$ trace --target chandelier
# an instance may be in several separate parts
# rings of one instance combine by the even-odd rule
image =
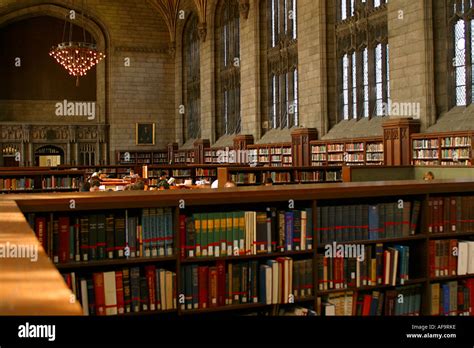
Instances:
[[[53,46],[49,54],[52,57],[62,66],[66,69],[69,75],[76,77],[76,86],[79,86],[79,78],[85,76],[89,70],[106,57],[104,53],[98,50],[96,44],[91,42],[87,42],[85,33],[84,20],[82,20],[83,35],[83,42],[73,41],[73,24],[71,20],[69,23],[69,41],[65,41],[66,32],[68,21],[66,16],[65,26],[64,29],[62,42],[55,46]],[[82,14],[82,19],[84,18],[83,12]]]

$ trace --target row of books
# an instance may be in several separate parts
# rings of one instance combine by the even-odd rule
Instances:
[[[37,216],[29,213],[27,217],[36,234],[39,241],[54,263],[64,263],[122,258],[170,256],[174,254],[174,239],[172,210],[168,208],[141,209],[141,216],[134,215],[129,216],[128,211],[105,214],[93,214],[77,216]]]
[[[314,154],[325,154],[327,152],[327,148],[326,145],[313,145],[311,148],[311,153]]]
[[[63,176],[58,177],[56,176],[50,176],[48,177],[43,177],[41,181],[41,189],[45,190],[50,189],[75,189],[79,188],[82,178],[77,177]],[[20,177],[22,178],[0,178],[0,190],[7,190],[11,191],[22,190],[31,190],[35,189],[35,178]]]
[[[438,139],[421,139],[419,140],[413,140],[413,144],[412,144],[414,149],[429,149],[438,148],[439,144]]]
[[[471,146],[471,138],[470,136],[468,137],[450,137],[442,138],[441,141],[441,146],[444,147],[467,147]]]
[[[217,169],[209,169],[197,168],[196,171],[196,176],[201,177],[205,176],[203,177],[217,176]]]
[[[444,283],[434,283],[430,285],[431,299],[430,314],[436,316],[467,316],[474,315],[474,278],[457,281],[452,281]]]
[[[457,160],[470,159],[471,157],[471,150],[468,148],[458,148],[456,149],[443,149],[441,152],[441,158],[444,159],[450,159]]]
[[[428,233],[469,232],[474,231],[474,196],[455,196],[453,197],[430,197],[428,201],[428,209],[427,213],[428,217]]]
[[[36,187],[34,183],[36,181],[32,178],[28,178],[24,177],[26,178],[0,178],[0,190],[32,190]]]
[[[413,150],[413,158],[416,159],[438,159],[439,153],[440,152],[436,149],[426,149],[422,150]]]
[[[329,246],[324,255],[317,255],[318,289],[321,291],[334,289],[357,288],[364,286],[395,285],[399,284],[404,285],[409,279],[409,246],[395,245],[384,248],[384,244],[368,245],[358,245],[342,244],[336,245],[335,242],[333,246]]]
[[[52,175],[54,176],[48,177],[43,177],[42,182],[42,189],[63,189],[65,188],[70,189],[74,189],[79,188],[80,184],[82,181],[82,177],[77,177],[63,176],[59,177]]]
[[[313,296],[312,260],[305,260],[295,261],[288,257],[281,257],[262,264],[255,260],[247,262],[230,263],[226,265],[224,261],[217,261],[215,266],[205,266],[191,265],[182,267],[181,277],[181,294],[184,294],[184,303],[180,302],[181,310],[203,309],[230,305],[254,303],[273,304],[293,303],[297,300],[307,299]]]
[[[298,181],[301,182],[315,182],[324,181],[326,180],[326,176],[324,171],[314,171],[308,172],[310,171],[306,171],[302,172],[298,172]]]
[[[278,211],[274,208],[268,208],[265,212],[250,211],[240,211],[216,213],[197,213],[190,216],[180,215],[181,258],[233,256],[289,251],[311,250],[313,246],[312,215],[312,209],[285,211]]]
[[[316,228],[318,239],[318,243],[323,245],[327,243],[363,240],[376,240],[389,238],[406,237],[416,234],[420,211],[420,201],[400,201],[402,202],[382,203],[374,205],[361,204],[357,205],[343,205],[318,207],[318,219]]]
[[[369,161],[384,161],[384,154],[383,152],[381,153],[367,153],[367,157],[366,160]]]
[[[384,147],[383,143],[370,143],[372,144],[367,144],[367,150],[366,148],[367,153],[377,153],[384,152]]]
[[[345,149],[344,144],[328,144],[328,152],[341,152],[345,151]]]
[[[346,145],[346,151],[364,151],[364,143],[349,143],[347,144]]]
[[[97,272],[88,277],[78,277],[74,272],[63,274],[64,279],[82,305],[84,315],[118,315],[128,313],[134,313],[150,311],[163,311],[177,309],[176,278],[177,273],[150,265],[143,268],[136,267],[124,268],[119,271]]]
[[[257,182],[257,178],[255,173],[235,173],[231,174],[231,180],[237,184],[256,184]]]
[[[459,241],[455,239],[448,240],[429,240],[429,253],[430,277],[440,277],[460,275],[474,274],[474,241]]]
[[[274,183],[290,183],[292,179],[291,178],[291,173],[287,172],[266,172],[262,173],[262,182],[266,182],[267,178],[271,178]]]
[[[365,158],[365,157],[364,153],[349,153],[345,156],[345,160],[348,162],[364,162]]]
[[[470,166],[472,165],[472,161],[469,159],[459,159],[455,161],[448,160],[444,160],[439,163],[443,166]]]
[[[396,289],[383,291],[361,292],[348,291],[329,294],[321,299],[321,307],[318,312],[325,316],[398,316],[419,316],[421,311],[421,292],[422,290],[421,285],[410,285],[412,286],[397,287]]]

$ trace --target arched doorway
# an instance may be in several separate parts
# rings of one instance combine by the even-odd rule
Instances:
[[[58,166],[64,163],[64,151],[59,147],[51,145],[47,145],[39,148],[35,151],[35,166],[47,167]]]

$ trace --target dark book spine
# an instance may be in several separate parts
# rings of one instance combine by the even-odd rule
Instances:
[[[140,288],[140,299],[141,309],[144,311],[148,311],[150,310],[149,303],[149,296],[148,281],[146,276],[140,276],[139,280]]]
[[[130,270],[127,268],[123,268],[122,272],[123,276],[123,281],[124,301],[125,313],[130,313],[131,311],[132,304],[132,300],[130,276]]]
[[[89,218],[89,260],[95,260],[98,258],[97,251],[98,236],[97,229],[97,215],[90,215]]]
[[[141,308],[140,298],[140,271],[138,267],[132,267],[130,271],[131,292],[132,310],[134,312],[140,312]]]
[[[107,258],[106,247],[107,247],[106,232],[106,219],[105,215],[101,214],[97,216],[97,257],[99,260],[103,260]]]
[[[114,257],[114,248],[115,244],[114,237],[115,231],[114,216],[111,214],[106,217],[106,248],[107,258],[109,259],[113,259]]]
[[[114,256],[117,258],[124,258],[125,256],[124,252],[126,244],[125,227],[125,218],[123,215],[119,215],[115,218],[114,225],[114,233],[115,231],[114,238]]]
[[[89,221],[88,217],[84,217],[80,219],[80,232],[81,240],[80,247],[81,249],[82,261],[88,261],[89,259]]]

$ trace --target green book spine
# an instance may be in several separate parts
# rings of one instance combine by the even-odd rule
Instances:
[[[239,248],[240,252],[244,254],[246,253],[245,246],[245,211],[244,213],[243,211],[239,213],[239,230],[238,228],[239,236]]]
[[[226,236],[227,256],[231,256],[233,253],[233,213],[231,212],[227,212],[226,214],[225,212],[226,226]]]
[[[233,242],[232,247],[233,248],[232,253],[234,256],[239,250],[239,212],[233,212],[233,217],[232,222],[233,220],[232,229],[232,238]]]
[[[210,256],[208,254],[209,241],[208,230],[208,214],[204,213],[200,215],[201,219],[201,255],[204,257]]]

